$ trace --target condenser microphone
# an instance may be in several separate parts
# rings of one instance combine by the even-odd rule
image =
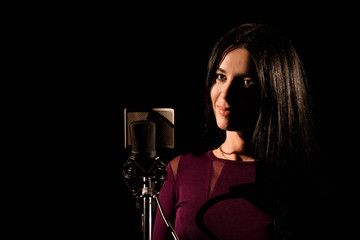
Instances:
[[[156,134],[155,123],[150,121],[143,120],[141,121],[136,121],[131,123],[130,126],[131,143],[132,145],[131,155],[136,159],[150,159],[156,157]]]
[[[154,122],[146,120],[138,120],[140,121],[135,121],[130,124],[131,146],[132,147],[130,157],[125,163],[122,169],[122,174],[125,178],[125,181],[131,191],[135,195],[141,193],[140,191],[143,186],[141,182],[145,179],[151,178],[153,183],[155,184],[152,188],[156,191],[158,191],[163,179],[166,177],[166,166],[157,155],[156,146],[156,126]]]
[[[157,155],[156,148],[156,125],[154,122],[147,120],[141,120],[130,123],[131,148],[131,154],[122,169],[122,174],[126,183],[133,195],[142,200],[142,221],[143,239],[152,239],[152,234],[153,218],[152,214],[155,206],[157,205],[152,202],[153,197],[155,197],[163,219],[169,228],[175,240],[179,239],[163,212],[161,205],[157,196],[167,175],[166,166]]]
[[[139,121],[135,121],[130,124],[130,131],[132,147],[131,154],[130,158],[134,160],[136,165],[142,170],[142,175],[147,176],[154,175],[152,170],[157,153],[156,150],[156,134],[155,123],[150,121],[144,120]]]

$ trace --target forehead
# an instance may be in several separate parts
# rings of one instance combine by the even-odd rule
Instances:
[[[250,69],[251,59],[250,54],[246,49],[242,48],[236,48],[226,54],[221,62],[220,61],[219,68],[220,68],[226,71],[237,73],[246,73],[250,71]]]

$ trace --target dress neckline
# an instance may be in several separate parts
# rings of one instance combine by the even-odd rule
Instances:
[[[213,149],[208,151],[208,155],[212,160],[221,161],[225,163],[240,165],[246,165],[248,166],[255,165],[255,161],[245,162],[241,161],[237,161],[225,159],[216,157],[213,152]]]

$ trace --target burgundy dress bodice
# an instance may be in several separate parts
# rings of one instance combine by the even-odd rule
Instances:
[[[256,179],[256,171],[254,162],[246,162],[226,160],[215,157],[211,150],[201,155],[189,154],[180,156],[177,169],[171,169],[171,163],[167,165],[168,176],[160,192],[159,198],[164,211],[168,219],[171,223],[180,239],[180,240],[195,239],[222,239],[229,240],[233,239],[242,240],[263,240],[268,239],[270,229],[272,228],[273,218],[262,210],[257,207],[253,196],[249,196],[249,190]],[[156,215],[153,232],[153,239],[158,240],[171,239],[169,232],[164,223],[158,209]]]

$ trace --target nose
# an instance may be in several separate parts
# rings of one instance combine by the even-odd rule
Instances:
[[[238,86],[236,85],[238,85],[237,81],[232,80],[234,79],[229,79],[225,85],[224,83],[221,93],[222,97],[229,102],[233,100],[237,92]]]

